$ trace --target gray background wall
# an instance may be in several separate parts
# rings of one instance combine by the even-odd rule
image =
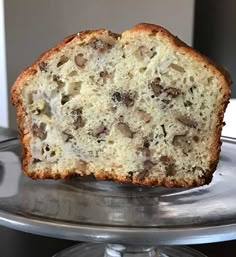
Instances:
[[[20,71],[25,67],[31,64],[40,53],[51,47],[67,35],[83,30],[101,28],[107,28],[115,32],[120,32],[140,22],[146,22],[159,24],[164,26],[177,35],[189,44],[192,44],[193,22],[194,0],[147,0],[143,1],[131,0],[122,1],[112,0],[88,0],[84,1],[80,0],[23,0],[19,1],[13,0],[5,0],[6,43],[7,49],[7,68],[8,92]],[[10,118],[10,127],[16,128],[15,111],[9,102]]]

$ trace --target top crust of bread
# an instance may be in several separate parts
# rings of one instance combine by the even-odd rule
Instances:
[[[121,35],[109,32],[109,35],[115,38],[123,37],[127,34],[139,32],[150,34],[151,33],[157,33],[162,36],[168,38],[174,48],[179,49],[187,54],[192,56],[202,62],[220,81],[223,88],[223,98],[218,111],[217,109],[218,116],[217,125],[214,132],[214,138],[213,136],[211,146],[212,150],[211,161],[212,164],[209,172],[202,177],[195,181],[189,180],[176,180],[173,178],[169,179],[167,178],[163,181],[158,181],[158,179],[147,179],[141,183],[140,181],[131,181],[127,178],[116,176],[118,177],[111,177],[105,173],[100,172],[96,177],[99,179],[110,179],[122,182],[132,182],[137,184],[154,185],[158,185],[170,187],[185,187],[198,186],[209,183],[212,178],[212,174],[216,168],[219,158],[220,148],[221,144],[220,139],[221,132],[223,125],[223,116],[229,100],[230,94],[230,85],[232,82],[229,73],[224,69],[218,66],[206,57],[202,55],[187,45],[178,38],[172,35],[168,30],[156,25],[141,23],[131,29],[124,32]],[[39,63],[46,60],[51,56],[58,52],[70,42],[77,39],[80,40],[87,37],[95,36],[107,30],[100,29],[98,30],[84,31],[67,37],[51,49],[45,52],[29,67],[22,71],[13,86],[11,92],[11,99],[13,104],[17,109],[17,117],[20,134],[20,138],[23,148],[23,169],[27,174],[33,178],[52,178],[56,179],[61,178],[67,178],[75,175],[76,174],[60,173],[55,173],[51,174],[46,172],[42,175],[39,173],[28,173],[28,164],[31,158],[31,154],[29,146],[29,142],[31,138],[29,132],[31,129],[27,124],[25,116],[25,111],[22,102],[21,94],[22,86],[22,82],[29,80],[37,71]]]

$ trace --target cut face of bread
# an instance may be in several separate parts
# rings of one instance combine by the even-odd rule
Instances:
[[[29,68],[20,75],[12,89],[12,100],[18,111],[18,120],[24,156],[23,167],[27,175],[33,178],[64,178],[73,176],[94,174],[98,179],[109,179],[117,181],[156,186],[181,187],[199,186],[210,182],[219,158],[221,129],[224,112],[229,99],[229,78],[226,72],[216,67],[205,58],[187,46],[164,29],[154,25],[140,24],[120,35],[114,34],[106,30],[86,31],[69,37],[44,54]]]

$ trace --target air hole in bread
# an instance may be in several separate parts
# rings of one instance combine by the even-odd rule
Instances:
[[[53,77],[53,81],[56,82],[57,85],[59,90],[63,88],[65,86],[65,82],[62,81],[59,76],[54,74]]]
[[[67,103],[70,99],[70,96],[68,95],[62,95],[61,98],[61,105],[63,105]]]
[[[68,74],[69,77],[73,77],[77,76],[78,72],[74,70],[72,71]]]
[[[39,67],[40,71],[45,72],[49,71],[48,70],[48,63],[43,61],[42,60],[39,64]]]
[[[147,69],[147,67],[143,67],[139,69],[140,74],[141,73],[144,73]]]

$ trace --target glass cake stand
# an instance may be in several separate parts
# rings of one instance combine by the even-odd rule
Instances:
[[[220,161],[212,183],[209,185],[191,189],[179,189],[153,188],[119,184],[112,182],[98,182],[92,177],[81,178],[69,181],[32,180],[23,175],[19,158],[21,150],[18,140],[13,140],[0,144],[0,225],[27,232],[53,237],[93,243],[79,245],[65,250],[54,256],[58,257],[93,256],[116,257],[120,256],[127,257],[137,256],[142,257],[152,257],[156,256],[163,257],[203,257],[204,255],[189,248],[180,245],[209,243],[236,239],[236,139],[223,137],[223,141]]]

